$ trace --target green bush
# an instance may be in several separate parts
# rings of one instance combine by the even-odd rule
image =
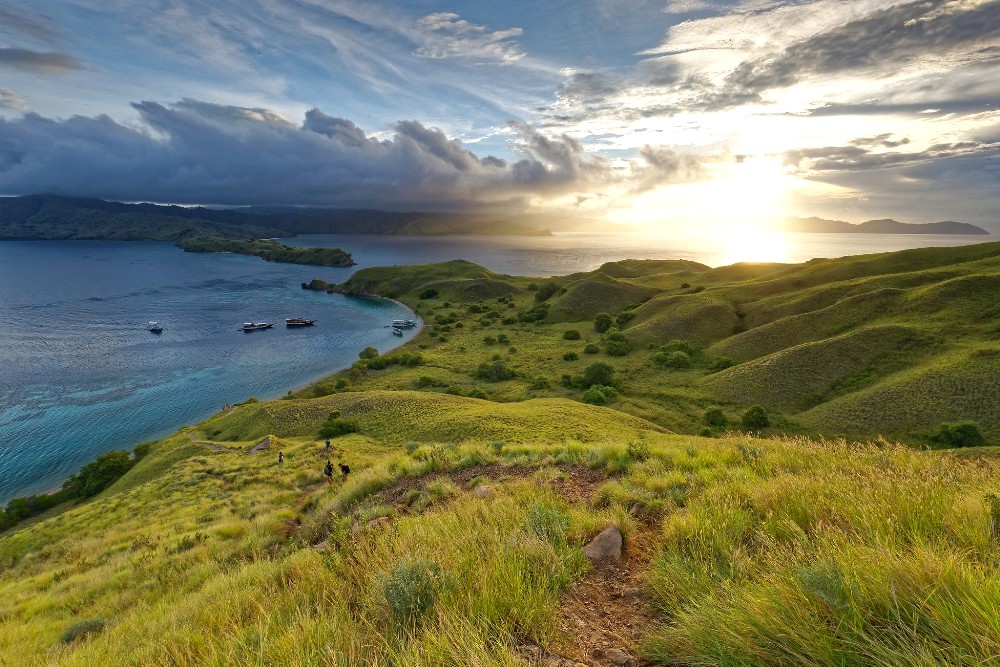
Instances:
[[[422,614],[433,605],[437,597],[442,581],[441,569],[438,565],[425,559],[415,559],[399,563],[390,573],[383,576],[381,581],[384,596],[394,615],[401,619],[412,619]]]
[[[594,325],[595,330],[599,333],[604,333],[608,331],[615,322],[614,318],[610,314],[601,312],[595,316]]]
[[[509,337],[505,334],[502,333],[497,336],[497,341],[499,344],[503,344],[505,345],[510,343],[510,341]]]
[[[657,353],[653,356],[653,362],[666,368],[681,369],[691,367],[691,360],[688,354],[680,350],[676,350],[672,352],[666,352],[662,351]]]
[[[523,311],[517,315],[517,320],[521,322],[539,322],[545,319],[548,313],[548,304],[544,303],[539,303],[527,311]]]
[[[549,299],[559,291],[559,286],[556,282],[549,281],[539,287],[535,294],[535,300],[540,303]]]
[[[483,389],[476,387],[468,392],[467,396],[472,398],[485,399],[488,397],[486,393]]]
[[[103,630],[106,624],[105,619],[98,617],[94,617],[69,625],[63,632],[60,638],[63,643],[70,643],[80,638],[97,633]]]
[[[635,318],[635,312],[627,310],[618,314],[615,319],[615,322],[618,327],[623,327],[630,321]]]
[[[590,387],[594,385],[604,385],[609,386],[613,384],[614,368],[608,364],[602,362],[598,362],[588,366],[584,371],[583,376],[583,382],[586,387]]]
[[[734,362],[730,359],[726,357],[718,357],[713,360],[710,367],[711,371],[719,371],[724,370],[733,366]]]
[[[660,351],[670,353],[670,352],[679,351],[683,352],[691,356],[695,355],[696,351],[692,345],[687,340],[675,339],[660,347]]]
[[[544,376],[536,376],[531,382],[530,389],[537,390],[542,390],[550,388],[550,382],[548,378]]]
[[[562,338],[566,340],[581,340],[581,333],[577,330],[573,329],[569,329],[564,332]]]
[[[635,461],[644,461],[648,459],[651,454],[651,450],[649,444],[644,441],[639,440],[637,441],[630,441],[627,443],[626,452],[629,458]]]
[[[437,289],[433,288],[427,288],[420,292],[419,299],[425,300],[428,299],[436,298],[439,294]]]
[[[743,415],[741,421],[743,429],[749,431],[757,431],[766,428],[771,424],[766,410],[761,405],[754,405],[747,409]]]
[[[615,400],[618,395],[617,391],[613,387],[602,385],[593,385],[584,392],[583,402],[596,405],[605,405]]]
[[[605,346],[606,353],[610,356],[626,356],[631,350],[631,346],[627,341],[609,340]]]
[[[371,346],[367,347],[359,353],[359,358],[363,360],[372,359],[378,357],[379,353],[377,349]]]
[[[94,461],[85,465],[77,474],[72,475],[67,482],[63,485],[63,489],[72,497],[85,498],[96,495],[111,485],[126,473],[134,463],[127,451],[112,451],[101,455]]]
[[[600,349],[596,344],[591,343],[586,345],[583,350],[585,354],[595,354],[599,353]]]
[[[563,356],[563,361],[574,361],[578,360],[579,356],[576,352],[566,352]]]
[[[725,427],[728,422],[726,415],[720,408],[711,408],[704,413],[703,419],[706,425],[713,427]]]
[[[340,419],[328,419],[321,427],[319,433],[322,438],[332,438],[358,432],[359,430],[358,426],[352,422]]]
[[[497,360],[490,363],[483,363],[476,369],[475,374],[476,378],[495,382],[513,379],[516,375],[515,371],[503,361]]]
[[[945,447],[971,447],[983,445],[985,441],[976,422],[940,423],[937,430],[931,437],[932,442]]]

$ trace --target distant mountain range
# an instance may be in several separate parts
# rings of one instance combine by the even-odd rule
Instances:
[[[230,209],[110,202],[98,199],[65,197],[52,195],[29,195],[16,197],[0,197],[0,239],[99,239],[122,240],[182,240],[193,235],[210,234],[230,238],[290,237],[299,234],[364,234],[439,235],[452,234],[544,236],[551,234],[551,229],[568,230],[573,222],[556,216],[524,215],[513,222],[501,216],[448,213],[403,212],[357,209],[327,209],[284,207],[253,207]],[[579,221],[580,227],[593,232],[595,221]]]
[[[836,220],[831,220],[814,217],[805,218],[794,217],[786,219],[782,229],[788,231],[815,233],[866,233],[889,234],[928,234],[989,235],[988,231],[972,224],[950,221],[920,224],[902,223],[892,219],[876,219],[857,224]]]

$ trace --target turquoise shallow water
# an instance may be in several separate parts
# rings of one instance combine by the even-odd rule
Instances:
[[[251,397],[272,398],[356,360],[358,351],[369,345],[385,350],[401,343],[384,325],[395,318],[412,316],[408,309],[384,300],[354,298],[302,290],[299,283],[317,277],[341,283],[354,270],[269,263],[249,257],[184,253],[167,243],[82,241],[48,242],[0,242],[0,503],[19,495],[51,489],[101,452],[160,437],[217,412],[224,405]],[[287,330],[282,320],[293,315],[318,319],[315,327]],[[249,333],[236,331],[243,321],[276,321],[274,329]],[[159,336],[144,330],[150,319],[167,328]]]

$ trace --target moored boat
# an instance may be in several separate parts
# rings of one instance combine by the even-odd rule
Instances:
[[[316,321],[315,319],[295,318],[286,318],[285,322],[287,326],[309,326],[314,325]]]
[[[147,330],[155,334],[159,334],[163,332],[163,327],[159,326],[157,322],[151,321],[148,324]]]
[[[251,323],[247,322],[240,328],[237,330],[240,331],[247,332],[256,330],[267,329],[273,327],[273,323]]]
[[[395,326],[393,327],[392,328],[392,334],[398,336],[402,336],[403,332],[401,328]]]
[[[396,319],[392,321],[392,326],[396,328],[408,328],[417,326],[417,321],[410,319]]]

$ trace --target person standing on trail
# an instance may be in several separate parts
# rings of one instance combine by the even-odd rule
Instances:
[[[325,442],[325,450],[328,454],[329,453],[331,448],[331,441],[328,437]]]
[[[327,479],[328,484],[332,483],[333,466],[331,461],[328,460],[324,468],[323,472]]]
[[[283,464],[284,458],[283,452],[279,452],[278,461],[279,464]]]

